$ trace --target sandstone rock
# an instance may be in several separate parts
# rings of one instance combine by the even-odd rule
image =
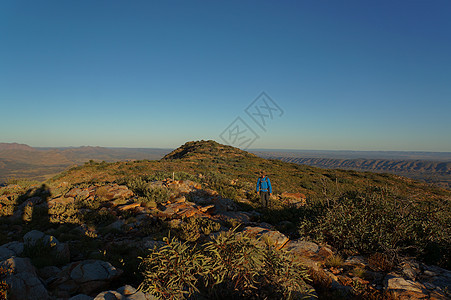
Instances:
[[[413,280],[407,280],[400,276],[394,273],[390,273],[385,277],[384,281],[384,285],[386,290],[391,292],[395,292],[398,294],[402,294],[407,292],[411,295],[414,294],[418,294],[418,297],[423,297],[421,296],[427,293],[426,288],[421,283],[412,281]]]
[[[70,191],[65,194],[65,197],[69,197],[74,198],[78,196],[82,191],[80,188],[72,188]]]
[[[60,197],[52,199],[47,202],[48,208],[51,208],[55,206],[56,205],[69,205],[75,203],[75,199],[71,197]]]
[[[15,252],[13,250],[6,248],[8,247],[1,246],[0,249],[0,261],[2,261],[12,257],[15,256]]]
[[[298,207],[304,206],[306,203],[306,197],[304,194],[300,193],[291,193],[285,192],[281,194],[281,198],[288,204]]]
[[[116,291],[104,291],[106,292],[102,292],[95,297],[94,300],[121,300],[126,299],[123,295]]]
[[[451,271],[435,266],[430,266],[424,265],[424,275],[426,275],[425,281],[426,281],[432,284],[437,287],[439,287],[443,290],[448,290],[449,292],[451,285]]]
[[[127,285],[120,288],[116,291],[112,291],[112,290],[99,293],[94,299],[95,300],[153,300],[158,298],[151,296],[153,295],[147,295],[140,291],[138,291],[130,285]]]
[[[256,238],[261,238],[262,241],[268,240],[267,241],[272,244],[278,249],[282,248],[289,240],[286,236],[278,231],[273,230],[269,230],[261,227],[244,227],[243,232],[247,233]]]
[[[118,277],[122,272],[121,270],[117,269],[108,262],[97,260],[86,260],[76,264],[76,266],[71,270],[70,276],[75,282],[79,283],[83,283],[91,281],[105,281],[113,279]]]
[[[156,297],[149,295],[146,298],[146,296],[143,292],[139,291],[131,286],[129,285],[125,285],[117,290],[118,292],[127,297],[127,299],[132,300],[150,300],[157,299]]]
[[[333,250],[328,247],[324,246],[322,246],[317,253],[317,255],[324,258],[325,259],[326,259],[332,255],[334,254]]]
[[[40,277],[41,278],[47,281],[49,279],[58,275],[61,271],[61,269],[55,266],[45,266],[47,267],[40,268],[37,272]]]
[[[412,261],[404,261],[401,265],[403,276],[411,280],[415,281],[417,277],[421,272],[420,267],[418,262]]]
[[[34,246],[40,243],[44,246],[48,246],[52,248],[53,254],[63,261],[70,261],[70,253],[68,244],[64,243],[60,243],[54,236],[44,234],[43,232],[36,230],[32,230],[24,235],[23,240],[24,238],[24,245],[29,246]]]
[[[220,219],[225,221],[230,219],[234,219],[240,223],[245,224],[250,224],[252,215],[250,213],[238,211],[236,212],[226,211],[228,212],[221,212],[216,214],[216,218]]]
[[[211,212],[213,209],[214,211],[215,205],[208,205],[206,206],[202,206],[198,207],[199,210],[206,213],[207,212]]]
[[[367,259],[362,256],[350,256],[345,260],[345,264],[352,265],[359,265],[363,267],[368,265]]]
[[[294,252],[298,254],[301,254],[307,252],[317,253],[320,249],[318,245],[312,242],[305,241],[301,240],[295,240],[291,241],[288,241],[284,247],[283,249],[288,251],[290,252]]]
[[[33,230],[26,233],[23,238],[26,245],[30,245],[32,246],[36,244],[39,240],[42,240],[46,244],[51,241],[49,239],[43,232],[37,230]]]
[[[0,262],[0,267],[7,269],[11,272],[6,278],[6,283],[11,287],[9,299],[14,300],[21,300],[26,299],[35,300],[42,300],[49,299],[49,295],[45,287],[37,275],[34,267],[28,258],[13,257]]]
[[[107,226],[106,227],[107,229],[111,229],[115,230],[122,231],[122,229],[125,223],[123,220],[118,220],[114,222]]]
[[[218,212],[237,211],[238,209],[238,207],[236,203],[232,200],[227,198],[223,198],[219,196],[218,196],[211,198],[211,202],[214,204],[215,208],[215,211]]]
[[[101,186],[95,190],[95,194],[100,197],[104,200],[125,199],[127,199],[133,197],[134,193],[130,190],[129,190],[127,186],[114,184],[110,184],[112,185]]]
[[[70,295],[80,293],[88,295],[97,292],[97,293],[107,288],[110,281],[116,279],[122,274],[122,270],[117,269],[108,262],[97,260],[83,260],[85,261],[75,262],[65,267],[62,272],[58,274],[58,279],[51,286],[53,292],[57,293],[65,292]]]
[[[123,205],[118,207],[119,210],[122,211],[131,210],[135,208],[140,206],[140,203],[130,203],[132,204]]]

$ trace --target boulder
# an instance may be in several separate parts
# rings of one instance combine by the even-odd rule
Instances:
[[[5,281],[10,287],[9,300],[21,300],[25,299],[34,300],[42,300],[49,299],[49,295],[44,285],[37,275],[36,271],[29,258],[12,257],[8,259],[0,262],[0,267],[9,270],[11,273],[6,277]]]
[[[415,281],[417,277],[421,272],[419,263],[414,261],[405,261],[401,263],[402,272],[403,276],[411,280]]]
[[[221,220],[226,221],[230,219],[233,219],[243,224],[247,224],[251,223],[251,222],[253,215],[247,212],[237,211],[238,212],[226,211],[228,212],[223,212],[217,213],[215,217]]]
[[[384,286],[386,291],[389,292],[395,293],[401,297],[401,298],[405,298],[409,297],[415,299],[419,299],[423,298],[426,293],[427,296],[427,290],[424,285],[419,282],[415,282],[411,280],[406,279],[399,275],[394,273],[389,273],[384,280]]]
[[[94,299],[95,300],[153,300],[158,298],[148,294],[147,295],[142,292],[137,290],[131,286],[130,285],[126,285],[116,290],[118,291],[112,291],[112,290],[99,293]]]
[[[73,188],[65,194],[65,197],[69,197],[74,198],[78,196],[82,191],[80,188]]]
[[[111,281],[117,278],[122,274],[122,270],[117,269],[108,262],[97,260],[86,260],[72,263],[67,266],[57,275],[58,279],[51,284],[51,288],[54,294],[66,293],[69,295],[73,295],[79,293],[89,295],[93,293],[97,293],[105,289]]]
[[[362,256],[350,256],[345,260],[345,264],[350,265],[357,265],[363,267],[369,266],[366,258]]]
[[[39,269],[37,272],[40,277],[41,278],[47,281],[47,280],[56,276],[61,272],[61,269],[55,266],[46,266],[44,267]]]
[[[243,229],[243,232],[247,233],[251,236],[256,237],[254,238],[259,238],[263,241],[267,241],[278,249],[280,249],[290,240],[286,236],[278,231],[274,230],[269,230],[265,228],[259,227],[254,227],[248,226]]]
[[[13,241],[0,246],[0,261],[5,260],[13,256],[20,256],[23,252],[24,248],[24,244],[20,242],[16,241]]]
[[[75,199],[72,197],[60,197],[52,199],[47,202],[48,208],[51,208],[57,205],[65,205],[63,206],[69,205],[75,203]]]
[[[0,261],[2,261],[12,257],[15,256],[15,252],[13,250],[6,248],[8,247],[1,246],[0,249]]]
[[[125,211],[135,209],[135,208],[140,206],[142,204],[138,203],[130,203],[132,204],[128,204],[120,206],[117,208],[121,211]]]
[[[304,206],[306,203],[306,197],[304,194],[300,193],[292,193],[284,192],[280,195],[282,200],[288,204],[298,207]]]
[[[46,246],[50,247],[52,252],[56,257],[62,261],[68,262],[70,259],[70,253],[68,244],[64,243],[60,243],[54,236],[44,234],[43,232],[36,230],[32,230],[24,235],[23,240],[24,238],[24,245],[29,247],[38,246]]]
[[[93,299],[96,300],[121,300],[126,299],[123,295],[116,291],[105,291],[100,293]]]
[[[283,249],[293,253],[300,254],[302,254],[306,252],[317,253],[320,249],[318,245],[312,242],[305,241],[301,240],[295,240],[287,242]]]
[[[429,274],[427,281],[428,281],[434,285],[441,288],[442,289],[447,289],[449,290],[451,286],[451,271],[441,268],[437,266],[428,266],[424,265],[424,270],[425,268],[424,274]],[[431,276],[429,275],[434,274]]]
[[[94,191],[96,195],[104,200],[124,199],[128,199],[132,197],[133,197],[134,193],[130,190],[129,190],[127,186],[115,184],[109,184],[111,185],[107,185],[99,187]]]
[[[33,246],[36,245],[37,242],[41,240],[46,244],[52,241],[50,239],[49,241],[49,236],[45,237],[47,236],[42,232],[37,230],[33,230],[26,233],[23,238],[24,239],[24,243],[29,246]]]
[[[108,262],[103,261],[99,260],[86,260],[79,263],[77,263],[70,273],[70,277],[77,283],[85,283],[91,281],[108,281],[118,277],[122,272],[120,269],[117,269]]]

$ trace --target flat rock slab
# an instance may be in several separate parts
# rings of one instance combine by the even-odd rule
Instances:
[[[136,208],[137,207],[138,207],[142,204],[138,203],[130,203],[132,204],[123,205],[118,208],[121,211],[131,210]]]
[[[122,273],[108,262],[97,260],[86,260],[76,265],[72,270],[69,276],[78,283],[82,283],[90,281],[109,280],[115,278]]]
[[[300,240],[293,240],[288,242],[287,242],[283,249],[289,251],[289,252],[300,253],[309,252],[314,253],[318,253],[318,252],[320,248],[316,243]]]
[[[243,232],[247,233],[251,236],[257,238],[259,238],[264,241],[267,240],[272,244],[278,249],[282,248],[289,240],[286,236],[278,231],[273,230],[269,230],[265,228],[259,227],[252,227],[248,226],[243,229]]]
[[[386,276],[384,280],[384,286],[387,292],[395,292],[400,298],[405,299],[427,299],[428,292],[424,285],[419,282],[415,282],[411,280],[408,280],[396,274],[391,273]]]

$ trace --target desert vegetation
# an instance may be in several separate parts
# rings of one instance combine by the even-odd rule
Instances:
[[[260,158],[252,154],[211,141],[188,142],[159,161],[146,161],[102,163],[92,161],[59,174],[43,183],[14,179],[0,189],[1,218],[0,245],[7,254],[16,251],[18,243],[24,243],[18,256],[28,258],[35,268],[56,267],[63,275],[65,266],[96,261],[106,262],[123,273],[113,272],[105,287],[115,288],[128,283],[143,291],[164,299],[220,298],[226,295],[231,298],[297,298],[312,295],[326,299],[332,297],[382,299],[395,297],[385,283],[396,272],[404,274],[406,262],[414,261],[422,266],[413,278],[419,281],[430,264],[450,270],[451,205],[449,191],[394,175],[340,170],[328,170]],[[269,209],[261,209],[255,189],[256,176],[261,169],[267,170],[275,190]],[[69,296],[81,293],[95,295],[101,291],[100,286],[92,290],[81,284],[79,289],[70,290]],[[48,239],[28,245],[25,237],[36,230]],[[5,270],[1,275],[1,293],[8,294],[8,275]],[[55,297],[63,293],[58,285],[47,285],[48,296]],[[448,291],[436,288],[424,294],[442,293],[446,298]],[[365,263],[353,261],[360,256]]]

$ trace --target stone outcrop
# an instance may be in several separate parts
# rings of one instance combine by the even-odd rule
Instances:
[[[88,295],[108,287],[109,282],[119,277],[123,271],[114,267],[108,262],[97,260],[84,260],[84,261],[72,263],[64,267],[62,271],[57,276],[53,283],[52,281],[51,287],[52,291],[62,297],[66,297],[78,293],[86,294]]]
[[[8,259],[0,262],[0,267],[9,271],[10,273],[6,278],[6,282],[10,287],[10,294],[9,296],[11,300],[21,300],[25,299],[34,300],[45,300],[50,298],[47,290],[40,278],[37,275],[35,267],[31,263],[29,258],[12,257]]]
[[[270,230],[266,228],[258,227],[245,227],[242,231],[257,239],[259,239],[264,242],[268,242],[269,244],[273,245],[278,249],[282,248],[289,240],[286,236],[278,231],[274,230]]]

